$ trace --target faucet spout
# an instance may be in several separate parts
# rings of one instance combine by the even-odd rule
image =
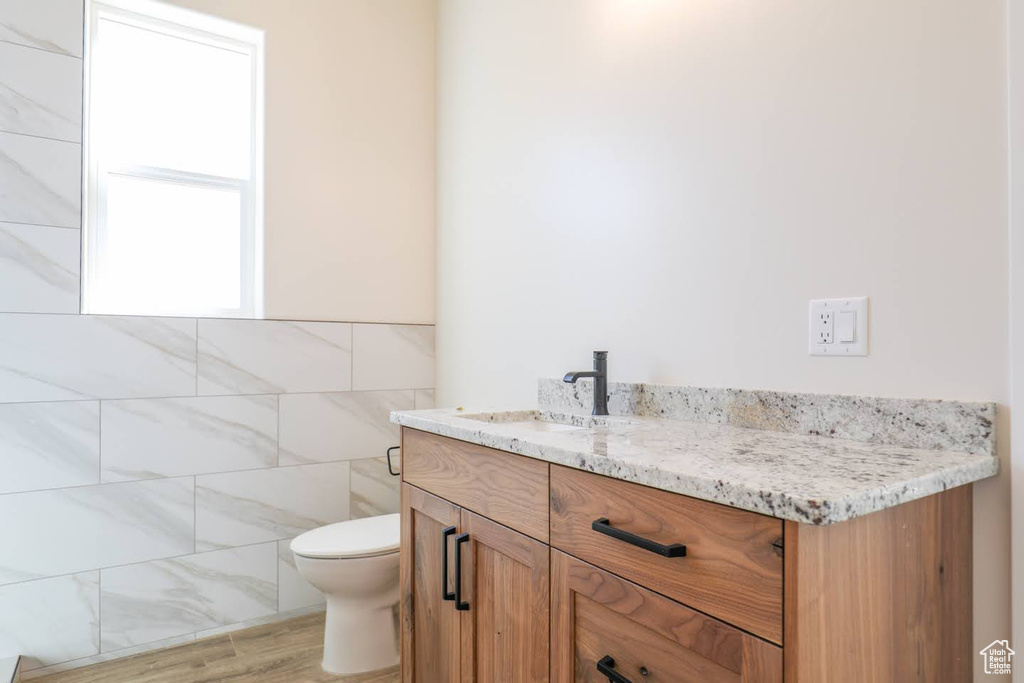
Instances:
[[[607,416],[608,412],[607,405],[608,401],[607,388],[607,351],[594,351],[594,371],[576,371],[567,373],[563,378],[563,382],[574,384],[581,378],[594,378],[594,406],[592,414]]]

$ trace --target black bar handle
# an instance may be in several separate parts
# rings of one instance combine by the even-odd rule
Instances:
[[[445,601],[452,601],[456,600],[455,593],[448,591],[448,577],[449,573],[448,560],[448,538],[456,532],[456,526],[450,526],[443,529],[442,534],[442,599]]]
[[[600,674],[606,676],[610,683],[633,683],[613,669],[615,664],[613,657],[607,655],[597,662],[597,669]]]
[[[388,447],[386,454],[387,456],[387,465],[389,473],[393,476],[400,476],[400,471],[395,471],[392,466],[391,461],[391,452],[402,447],[398,446]]]
[[[461,611],[468,611],[470,608],[469,602],[462,602],[462,560],[461,545],[469,541],[469,533],[463,533],[456,537],[455,546],[455,594],[456,610]]]
[[[592,523],[593,530],[646,550],[668,558],[686,557],[686,545],[679,544],[664,545],[637,535],[611,526],[608,518],[599,518]]]

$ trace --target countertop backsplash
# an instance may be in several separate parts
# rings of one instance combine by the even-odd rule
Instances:
[[[666,418],[796,434],[800,434],[919,449],[962,452],[995,456],[995,434],[996,403],[992,402],[966,402],[939,400],[883,398],[826,394],[793,393],[750,389],[712,388],[609,382],[609,410],[610,414]],[[538,400],[541,408],[574,412],[589,412],[593,404],[593,380],[582,380],[572,386],[559,379],[542,378],[538,383]]]

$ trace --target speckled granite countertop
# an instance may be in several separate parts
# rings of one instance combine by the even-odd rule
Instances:
[[[556,410],[475,413],[467,410],[443,409],[393,412],[390,419],[397,424],[530,457],[776,517],[816,525],[836,523],[995,475],[998,471],[998,460],[990,454],[914,448],[692,421],[643,416],[599,418]]]

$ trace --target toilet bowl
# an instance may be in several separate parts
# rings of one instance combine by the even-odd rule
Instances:
[[[393,514],[338,523],[312,530],[295,538],[290,545],[300,575],[326,596],[326,618],[323,669],[329,673],[352,674],[372,671],[397,665],[399,661],[399,643],[398,628],[400,515]]]

